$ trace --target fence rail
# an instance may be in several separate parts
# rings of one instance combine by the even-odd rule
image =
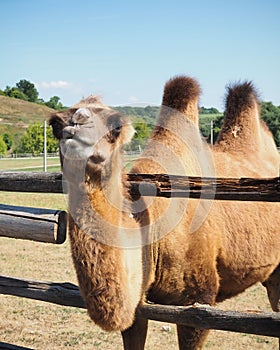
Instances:
[[[255,178],[207,178],[180,176],[161,174],[128,174],[124,177],[131,185],[131,194],[134,199],[140,196],[156,196],[169,198],[174,197],[200,198],[207,199],[245,201],[255,201],[280,202],[280,177],[263,179]],[[44,192],[61,193],[66,190],[66,183],[63,183],[62,173],[58,172],[40,173],[42,172],[0,172],[0,190],[4,191],[23,192]]]
[[[227,311],[220,310],[210,306],[197,304],[190,306],[178,306],[150,304],[145,304],[138,307],[137,313],[140,317],[157,321],[180,324],[202,329],[212,329],[245,333],[276,337],[280,337],[280,316],[275,313],[250,313]],[[0,293],[39,300],[65,306],[69,306],[85,308],[84,304],[77,286],[71,283],[58,283],[37,281],[16,279],[10,277],[0,276]]]
[[[11,154],[5,155],[5,156],[0,154],[0,160],[3,159],[9,159],[26,158],[42,158],[44,157],[44,153],[37,154],[29,153],[13,153]],[[47,156],[47,158],[50,158],[59,157],[59,153],[48,153]]]
[[[62,244],[66,240],[67,222],[67,213],[64,211],[48,209],[6,205],[0,204],[0,236],[14,238],[33,240],[40,242]]]

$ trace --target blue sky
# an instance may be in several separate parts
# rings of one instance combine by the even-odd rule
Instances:
[[[261,94],[262,99],[280,106],[280,0],[198,0],[194,1],[182,0],[149,0],[135,1],[121,0],[113,1],[81,0],[77,1],[65,0],[0,0],[0,88],[4,89],[8,85],[13,86],[22,78],[35,83],[41,97],[46,100],[55,95],[60,96],[63,103],[70,106],[89,94],[99,94],[108,105],[149,104],[160,104],[164,84],[171,76],[185,74],[198,78],[203,91],[199,105],[209,107],[214,106],[222,110],[226,84],[233,81],[249,79],[254,81]]]

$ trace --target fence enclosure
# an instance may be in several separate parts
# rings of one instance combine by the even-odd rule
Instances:
[[[149,174],[127,174],[127,179],[131,184],[132,195],[136,197],[154,194],[165,197],[184,197],[210,199],[228,200],[280,202],[280,178],[262,179],[230,179],[202,178],[175,176],[164,174],[153,175]],[[140,317],[162,322],[177,323],[203,329],[213,329],[254,334],[280,338],[280,316],[276,313],[248,313],[228,311],[224,311],[205,305],[196,304],[188,307],[165,305],[146,304],[139,307],[137,313]],[[66,237],[67,219],[67,212],[34,208],[16,207],[0,205],[0,236],[28,239],[43,242],[60,244],[64,242]],[[44,301],[61,305],[84,308],[84,304],[77,286],[70,283],[53,283],[18,279],[6,276],[0,276],[0,293]],[[0,172],[0,190],[18,192],[44,192],[61,193],[66,189],[61,173],[42,173]],[[26,349],[7,344],[0,342],[0,349]],[[141,182],[141,194],[138,190]]]

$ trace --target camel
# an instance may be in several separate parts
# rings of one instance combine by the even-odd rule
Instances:
[[[236,295],[257,282],[262,282],[267,288],[273,311],[279,311],[280,287],[280,239],[278,233],[279,220],[278,215],[279,205],[274,203],[209,201],[201,199],[130,197],[129,184],[122,180],[122,146],[131,139],[134,132],[130,122],[95,98],[91,97],[83,100],[68,110],[51,115],[50,122],[55,136],[59,139],[62,165],[67,182],[69,197],[69,234],[73,259],[82,296],[90,316],[95,323],[107,331],[121,331],[125,350],[144,350],[148,321],[136,316],[137,307],[147,301],[164,304],[190,305],[196,302],[211,305]],[[166,173],[190,176],[276,176],[279,166],[279,160],[274,154],[275,147],[268,132],[259,121],[257,102],[251,89],[249,102],[243,99],[245,92],[241,90],[237,105],[228,104],[225,122],[217,143],[211,151],[203,141],[198,128],[198,101],[201,88],[195,79],[185,76],[172,78],[166,83],[163,96],[163,105],[157,118],[157,122],[142,155],[135,163],[131,171],[141,173]],[[179,349],[201,349],[209,332],[177,324]],[[270,162],[268,156],[263,164],[259,163],[263,138],[273,155]],[[94,119],[91,128],[84,127],[82,123],[72,120],[75,114],[78,119],[87,115]],[[261,135],[251,150],[237,145],[250,145],[255,135],[246,130],[254,126],[254,131]],[[228,130],[233,130],[230,136],[226,137]]]

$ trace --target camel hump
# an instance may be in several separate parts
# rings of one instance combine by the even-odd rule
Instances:
[[[246,82],[241,82],[230,84],[226,87],[227,93],[225,107],[226,118],[236,120],[241,116],[242,112],[251,109],[255,109],[259,102],[258,103],[259,98],[257,90],[251,81],[244,81]]]
[[[223,125],[217,140],[217,146],[221,146],[226,151],[238,151],[246,149],[250,149],[256,151],[261,147],[261,139],[260,110],[257,90],[251,81],[245,81],[232,84],[227,86],[227,93],[225,101],[225,109]]]
[[[192,119],[198,119],[198,109],[197,105],[201,90],[199,83],[193,78],[186,76],[175,76],[175,77],[166,82],[162,101],[162,105],[176,110],[184,114],[186,114]],[[192,116],[193,113],[196,116]]]

